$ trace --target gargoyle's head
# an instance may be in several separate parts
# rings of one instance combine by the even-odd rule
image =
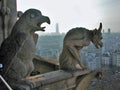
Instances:
[[[42,13],[38,10],[34,9],[30,9],[26,11],[21,17],[23,16],[25,19],[25,23],[23,24],[27,23],[26,24],[30,29],[31,27],[31,29],[33,32],[38,31],[45,31],[45,27],[40,26],[44,23],[46,23],[50,24],[50,20],[49,17],[42,15]]]
[[[94,47],[99,48],[99,46],[102,47],[103,45],[102,40],[101,42],[102,38],[102,32],[101,34],[102,27],[102,23],[100,23],[100,25],[98,29],[94,29],[93,32],[92,36],[93,34],[92,38],[93,36],[92,41],[92,43],[96,46]]]

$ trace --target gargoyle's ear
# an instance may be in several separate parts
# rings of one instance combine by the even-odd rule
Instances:
[[[97,30],[96,27],[93,31],[93,34],[96,35],[97,34]]]
[[[18,11],[17,13],[17,17],[20,18],[23,14],[23,12],[22,11]]]
[[[98,29],[98,31],[100,31],[101,33],[102,29],[102,23],[100,23],[100,25]]]

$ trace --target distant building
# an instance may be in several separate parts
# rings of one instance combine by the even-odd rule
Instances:
[[[110,53],[104,53],[102,56],[102,65],[111,65],[111,58]]]
[[[115,53],[113,53],[112,58],[112,62],[113,66],[115,66],[120,67],[120,51],[119,53],[117,52]]]
[[[103,50],[104,52],[102,53],[107,52],[113,52],[113,50],[115,50],[120,47],[120,33],[113,33],[107,34],[109,33],[103,33]]]
[[[86,66],[92,70],[95,70],[101,68],[101,61],[99,56],[95,53],[86,53],[86,57],[85,58],[86,62]]]
[[[108,33],[104,33],[103,36],[103,45],[102,54],[103,52],[102,61],[103,66],[104,65],[108,65],[109,64],[115,66],[119,66],[120,62],[119,58],[120,52],[120,33],[111,33],[111,31],[112,30],[108,29]],[[107,55],[104,55],[107,51],[110,55],[111,56]]]
[[[120,53],[116,55],[116,66],[120,67]]]
[[[102,49],[96,49],[94,45],[92,44],[88,45],[90,46],[84,47],[81,51],[81,59],[82,59],[84,64],[89,68],[93,70],[101,68],[101,64],[102,56],[101,57],[102,53]]]
[[[98,68],[97,65],[96,60],[94,58],[93,60],[88,62],[87,64],[88,68],[90,68],[92,70],[96,70]]]
[[[58,59],[58,57],[61,51],[62,47],[63,40],[64,36],[64,34],[47,34],[49,35],[45,35],[39,36],[38,42],[36,48],[36,54],[42,56],[51,58],[56,59]]]
[[[109,27],[108,29],[108,33],[110,34],[111,33],[111,29]]]
[[[56,33],[59,34],[60,33],[59,30],[59,25],[60,24],[56,23]]]

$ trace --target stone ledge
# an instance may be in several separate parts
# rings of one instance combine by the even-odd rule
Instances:
[[[34,88],[39,87],[53,83],[64,80],[70,79],[70,78],[79,76],[84,75],[90,73],[90,70],[86,69],[87,70],[80,70],[72,72],[71,70],[71,72],[67,72],[62,70],[54,71],[47,73],[34,76],[32,76],[25,79],[31,83],[31,87]]]

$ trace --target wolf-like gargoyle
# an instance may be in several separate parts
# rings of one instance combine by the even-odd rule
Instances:
[[[101,40],[102,38],[102,32],[101,34],[102,27],[102,23],[100,23],[100,25],[98,29],[90,30],[89,30],[85,28],[74,28],[67,32],[66,36],[64,38],[63,44],[63,48],[61,53],[59,57],[60,67],[62,69],[67,70],[71,70],[84,69],[86,68],[82,63],[80,59],[80,48],[81,50],[84,46],[88,46],[90,43],[91,42],[96,46],[94,47],[99,48],[99,45],[101,48],[103,44]]]
[[[3,70],[1,74],[10,85],[11,83],[11,85],[24,78],[30,75],[30,74],[34,68],[33,62],[32,61],[34,56],[35,50],[35,44],[33,36],[36,30],[37,31],[44,31],[45,27],[42,27],[41,24],[45,22],[49,24],[50,24],[50,20],[49,17],[42,15],[42,14],[39,10],[35,9],[30,9],[23,13],[23,14],[16,23],[13,28],[11,33],[3,42],[0,48],[0,63],[4,64],[3,65]]]

